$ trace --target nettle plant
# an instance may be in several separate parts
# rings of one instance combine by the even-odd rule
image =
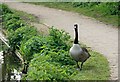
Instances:
[[[70,46],[69,47],[68,43],[70,39],[70,37],[69,33],[68,33],[63,30],[59,30],[53,27],[49,29],[49,34],[50,38],[49,42],[50,40],[50,45],[53,46],[55,46],[53,47],[59,50],[60,49],[65,50],[69,50]]]
[[[29,63],[29,69],[26,77],[23,77],[23,79],[36,80],[66,80],[71,78],[69,77],[71,77],[77,73],[76,69],[71,66],[73,66],[75,65],[75,61],[73,61],[71,57],[70,58],[68,50],[69,46],[66,46],[69,40],[67,40],[69,39],[68,37],[70,37],[66,35],[68,34],[64,32],[63,33],[60,31],[53,28],[51,28],[50,31],[50,35],[44,37],[42,36],[36,36],[31,38],[23,45],[21,45],[21,49],[20,49],[24,55],[24,57]],[[65,45],[65,47],[67,48],[63,49]],[[66,36],[67,37],[68,39],[66,40]],[[62,41],[62,39],[65,39],[65,40]],[[61,40],[60,42],[57,40]]]
[[[5,22],[4,21],[5,27],[7,30],[11,30],[15,31],[17,29],[23,26],[25,26],[25,23],[21,20],[19,20],[14,18],[9,20]]]
[[[7,13],[13,13],[9,7],[8,9],[8,6],[4,4],[2,4],[2,9],[3,15]]]
[[[76,74],[77,72],[75,69],[70,66],[64,65],[60,65],[60,64],[56,62],[52,62],[50,61],[52,58],[50,56],[51,53],[47,53],[49,54],[45,56],[46,55],[42,55],[38,53],[39,54],[34,54],[34,57],[31,61],[29,65],[27,76],[24,78],[22,79],[37,80],[66,80],[70,79],[71,76]]]
[[[43,46],[45,43],[45,41],[43,37],[41,36],[34,36],[28,40],[26,41],[28,42],[23,43],[20,48],[20,50],[26,60],[30,61],[32,59],[33,55],[33,54],[41,52],[39,51],[44,49]]]
[[[20,17],[14,14],[8,13],[7,13],[3,15],[3,22],[4,28],[10,31],[11,30],[15,31],[17,29],[23,26],[25,26],[25,22],[24,21],[20,19]]]
[[[19,28],[14,32],[10,32],[8,37],[10,46],[12,46],[10,47],[14,49],[13,50],[19,49],[20,45],[23,43],[24,43],[33,36],[36,36],[37,34],[37,30],[33,27],[28,26],[24,26],[24,27]]]
[[[67,32],[66,34],[64,31],[60,31],[56,29],[52,28],[50,28],[50,31],[48,36],[44,36],[44,38],[42,35],[33,37],[29,39],[29,40],[22,44],[20,50],[21,52],[27,60],[30,60],[33,55],[33,54],[41,52],[47,51],[47,52],[52,50],[53,48],[55,53],[56,52],[57,52],[61,50],[68,50],[69,49],[69,45],[68,42],[70,37]]]
[[[56,62],[60,64],[61,65],[75,65],[76,62],[69,56],[69,52],[64,50],[55,51],[57,50],[55,49],[45,49],[41,51],[40,54],[43,55],[48,55],[52,58],[48,61],[55,62]]]
[[[14,14],[8,13],[7,13],[3,15],[3,21],[7,21],[11,19],[18,19],[19,21],[20,17]]]

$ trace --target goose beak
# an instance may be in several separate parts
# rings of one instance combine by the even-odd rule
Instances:
[[[74,24],[74,29],[77,29],[78,28],[78,24]]]

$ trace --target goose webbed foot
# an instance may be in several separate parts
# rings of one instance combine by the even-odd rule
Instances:
[[[77,71],[79,69],[81,72],[83,64],[84,62],[81,63],[81,68],[79,65],[77,61],[76,60],[77,64]]]

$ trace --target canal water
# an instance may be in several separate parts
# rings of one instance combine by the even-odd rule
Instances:
[[[14,71],[17,71],[17,74],[22,68],[22,64],[20,60],[14,53],[10,52],[8,48],[1,42],[3,41],[0,41],[0,81],[5,80],[6,81],[15,80],[17,79],[13,78],[14,74]],[[4,50],[5,53],[3,53]]]

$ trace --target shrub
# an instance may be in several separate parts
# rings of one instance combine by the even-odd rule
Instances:
[[[52,63],[49,61],[51,58],[51,57],[47,55],[48,56],[37,54],[35,54],[33,59],[31,60],[28,71],[27,76],[25,79],[32,80],[66,80],[70,79],[70,76],[76,74],[76,73],[75,69],[74,69],[70,67],[65,66],[61,66],[58,64],[56,64],[56,65]]]
[[[5,27],[7,30],[13,30],[14,31],[19,28],[23,26],[25,26],[25,25],[22,20],[14,19],[10,19],[9,21],[5,22],[4,21]]]
[[[118,15],[119,12],[118,7],[119,6],[118,3],[114,2],[112,3],[108,2],[110,3],[101,3],[99,6],[99,10],[100,8],[101,12],[111,15]]]
[[[75,65],[76,62],[71,58],[68,51],[61,50],[55,53],[51,52],[50,51],[50,55],[52,59],[52,61],[60,63],[62,65]]]
[[[2,9],[3,15],[7,13],[14,13],[10,10],[12,9],[9,9],[7,5],[3,4],[2,5]]]
[[[5,13],[7,14],[4,14],[3,18],[4,22],[6,22],[11,19],[18,19],[19,21],[20,17],[14,14],[9,13]]]
[[[60,50],[58,49],[69,50],[69,46],[70,47],[67,43],[70,39],[70,35],[64,31],[63,30],[59,30],[52,27],[52,28],[49,29],[50,40],[49,41],[51,42],[49,42],[51,46],[54,46],[54,48]]]
[[[25,59],[29,61],[33,56],[33,54],[37,53],[41,52],[39,51],[43,49],[42,45],[43,47],[44,43],[44,40],[45,42],[44,38],[41,37],[43,36],[34,36],[27,41],[27,42],[22,44],[20,48],[20,50],[23,55]]]
[[[56,49],[50,49],[52,48],[48,49],[45,49],[41,51],[41,55],[47,55],[51,57],[51,61],[50,59],[51,62],[56,62],[60,64],[61,65],[75,65],[76,62],[71,58],[68,51],[62,50],[56,51]]]
[[[71,62],[72,63],[74,62],[69,61],[67,61],[70,60],[70,56],[69,58],[68,53],[65,53],[64,50],[66,51],[66,50],[68,51],[70,47],[69,47],[70,45],[68,44],[70,36],[65,32],[64,31],[60,31],[56,29],[52,28],[50,28],[50,32],[49,36],[44,37],[42,36],[37,36],[30,38],[27,42],[22,44],[20,50],[23,55],[24,55],[25,59],[27,59],[29,61],[33,56],[33,54],[41,52],[41,53],[46,55],[47,53],[51,53],[52,49],[54,51],[52,52],[59,53],[64,53],[62,54],[63,55],[57,54],[56,56],[53,54],[54,57],[59,56],[60,58],[57,60],[62,61],[64,62],[65,61],[67,60],[64,64],[66,63],[67,64]],[[65,60],[64,59],[60,59],[62,57],[60,56],[64,56]],[[57,61],[56,59],[55,61]]]
[[[25,42],[33,36],[36,36],[37,34],[37,32],[35,28],[27,26],[23,26],[25,27],[18,28],[15,32],[11,32],[8,37],[10,46],[12,47],[10,48],[13,48],[14,51],[17,47],[19,50],[19,46],[22,45],[20,44]]]

